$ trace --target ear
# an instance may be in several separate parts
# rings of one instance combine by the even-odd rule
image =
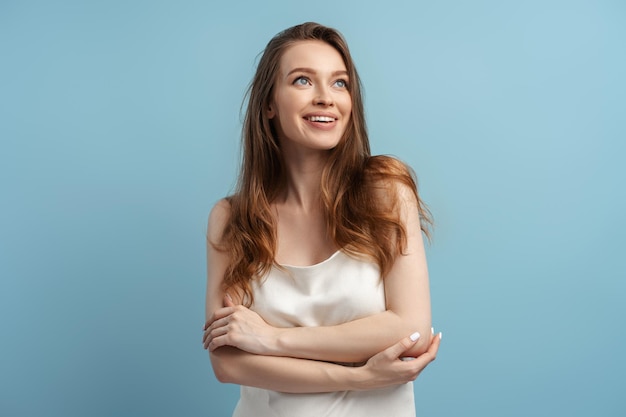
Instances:
[[[272,119],[274,118],[276,114],[274,110],[274,106],[270,103],[268,106],[267,111],[267,115],[268,119]]]

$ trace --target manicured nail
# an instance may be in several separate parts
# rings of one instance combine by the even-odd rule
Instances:
[[[431,335],[434,335],[434,327],[431,327]]]
[[[420,335],[420,333],[418,332],[416,332],[410,335],[411,342],[412,341],[414,342],[419,339]]]
[[[441,341],[442,337],[442,332],[439,332],[439,338]]]

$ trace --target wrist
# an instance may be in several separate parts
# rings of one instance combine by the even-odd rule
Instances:
[[[291,347],[290,340],[290,328],[276,328],[277,333],[274,339],[274,343],[272,355],[277,356],[288,356],[297,357],[297,355],[291,354],[292,350],[289,348]]]
[[[370,389],[369,383],[371,378],[369,374],[365,365],[358,367],[345,367],[347,372],[347,380],[350,387],[350,390],[359,391]]]
[[[322,364],[329,365],[323,368],[328,380],[328,391],[358,391],[365,390],[367,385],[366,382],[367,376],[362,367],[354,367],[322,362]]]

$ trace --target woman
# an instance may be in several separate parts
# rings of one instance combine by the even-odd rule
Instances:
[[[233,416],[340,416],[415,416],[412,381],[435,357],[441,336],[432,336],[428,278],[421,231],[427,232],[429,217],[419,197],[411,170],[394,158],[370,155],[358,75],[344,39],[336,30],[308,22],[279,33],[267,45],[250,87],[243,133],[243,161],[236,193],[215,205],[209,217],[207,242],[208,276],[204,346],[208,349],[217,380],[242,385],[241,397]]]

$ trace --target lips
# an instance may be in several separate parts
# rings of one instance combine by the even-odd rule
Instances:
[[[335,128],[337,125],[338,118],[331,114],[323,114],[317,113],[315,114],[308,114],[305,116],[303,118],[308,125],[316,129],[325,130],[329,131]]]
[[[333,122],[337,119],[336,118],[327,116],[309,116],[311,117],[306,117],[306,119],[312,122],[321,122],[326,123]]]
[[[338,119],[338,116],[331,112],[316,112],[312,113],[304,114],[303,118],[313,126],[316,126],[321,128],[334,126]]]

